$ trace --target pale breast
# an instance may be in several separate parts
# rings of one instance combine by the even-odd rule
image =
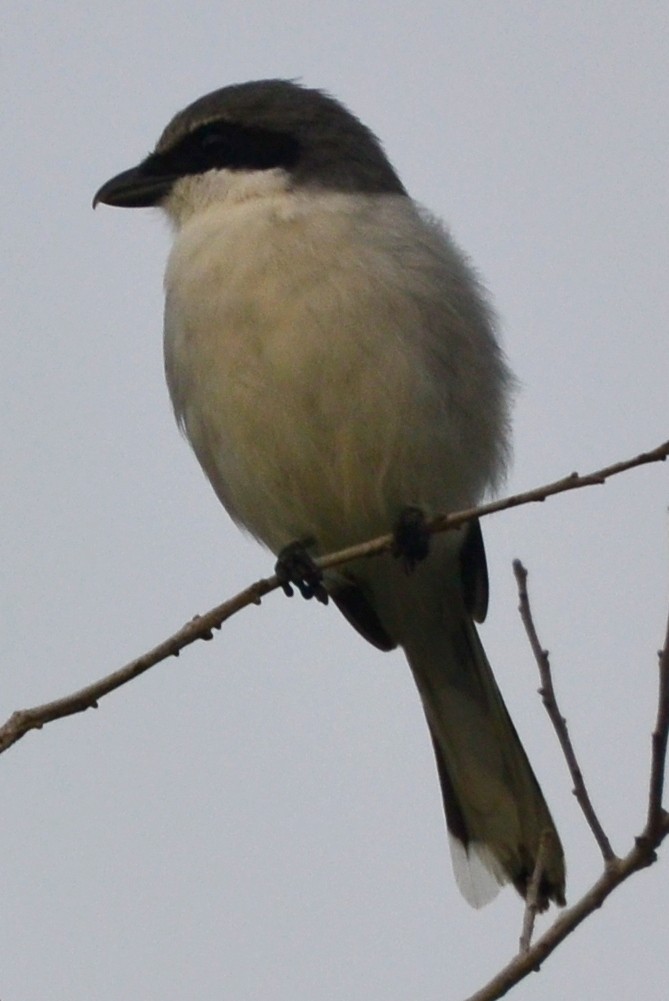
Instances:
[[[433,278],[412,252],[404,260],[401,248],[415,244],[415,234],[407,231],[406,199],[364,199],[364,208],[349,196],[285,196],[211,208],[192,219],[178,234],[166,273],[165,357],[167,377],[175,412],[216,492],[233,517],[275,551],[296,538],[315,537],[324,551],[387,530],[407,503],[441,510],[472,502],[492,476],[499,452],[490,420],[478,418],[468,382],[480,344],[469,349],[454,317],[435,332],[432,312],[444,311]],[[466,350],[456,363],[443,363],[460,347],[434,353],[433,338],[460,339]],[[483,411],[495,408],[495,392],[490,391]],[[500,373],[488,375],[492,389]]]

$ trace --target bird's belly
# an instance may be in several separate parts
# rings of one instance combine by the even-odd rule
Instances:
[[[295,539],[312,538],[323,552],[390,530],[404,504],[418,501],[402,469],[396,421],[383,419],[392,413],[392,401],[362,358],[348,358],[344,364],[329,353],[327,359],[315,357],[308,331],[296,339],[294,328],[282,329],[274,325],[255,345],[256,323],[251,333],[242,322],[212,331],[205,344],[194,344],[185,332],[171,338],[167,368],[179,369],[178,390],[169,379],[178,419],[220,500],[236,520],[276,552]],[[297,355],[289,365],[288,356],[297,350]]]
[[[251,207],[217,220],[213,215],[178,235],[166,275],[165,355],[167,377],[175,412],[219,498],[233,517],[275,552],[297,538],[313,538],[323,552],[390,530],[404,506],[414,504],[430,510],[451,510],[474,501],[482,486],[459,428],[450,421],[440,378],[421,355],[424,342],[413,296],[403,287],[403,270],[381,249],[370,250],[369,232],[359,239],[346,213],[324,212],[294,219]]]

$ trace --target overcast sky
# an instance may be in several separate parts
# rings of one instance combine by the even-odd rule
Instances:
[[[260,2],[117,0],[111,5],[25,0],[5,18],[2,47],[4,352],[2,371],[2,716],[84,685],[153,645],[185,622],[272,569],[270,556],[231,525],[174,425],[161,370],[162,274],[170,236],[157,212],[91,211],[91,196],[104,180],[146,155],[172,113],[201,94],[228,83],[271,76],[298,77],[341,98],[379,135],[411,194],[444,218],[483,274],[500,314],[506,351],[522,385],[515,414],[515,464],[507,489],[518,490],[635,454],[668,437],[668,225],[667,4],[644,2]],[[364,644],[335,612],[276,594],[231,621],[223,632],[104,700],[99,708],[29,735],[2,758],[0,994],[2,1001],[180,1001],[193,998],[244,1001],[457,1001],[483,984],[516,949],[523,908],[510,888],[479,913],[461,900],[452,877],[432,750],[408,669],[400,654],[383,655]],[[539,699],[535,668],[518,619],[510,560],[526,562],[542,641],[550,649],[558,690],[596,806],[617,851],[626,852],[643,822],[656,675],[668,604],[667,470],[655,465],[599,487],[486,520],[493,602],[481,636],[565,841],[572,903],[599,873],[598,853],[570,792],[570,781]],[[658,865],[627,884],[515,994],[515,998],[666,1001],[669,862],[666,850]]]

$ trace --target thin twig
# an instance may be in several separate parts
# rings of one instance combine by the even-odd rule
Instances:
[[[605,861],[604,872],[576,904],[562,912],[542,936],[524,951],[520,952],[482,988],[469,997],[466,1001],[496,1001],[529,974],[540,969],[541,964],[578,925],[598,909],[616,888],[636,872],[654,863],[657,859],[656,851],[669,833],[669,813],[662,808],[662,801],[666,754],[669,737],[669,620],[664,647],[660,654],[660,670],[657,717],[652,739],[652,756],[648,814],[644,830],[635,839],[632,849],[622,859],[612,854],[608,840],[601,830],[598,839]],[[542,686],[547,687],[543,671],[546,666],[550,682],[550,669],[546,653],[540,645],[532,619],[526,587],[527,572],[519,561],[514,561],[514,567],[521,600],[521,614],[542,675]],[[565,752],[564,737],[573,756],[573,752],[566,729],[566,725],[557,708],[551,683],[550,689],[558,720],[550,714]],[[576,775],[570,761],[569,767],[576,787]],[[579,797],[579,802],[585,813],[584,804]],[[581,770],[576,766],[578,777]]]
[[[530,948],[536,917],[540,909],[539,904],[539,894],[542,877],[544,873],[549,840],[552,838],[552,832],[548,829],[543,831],[539,840],[535,865],[530,881],[528,885],[523,920],[523,925],[518,949],[521,954],[527,952]]]
[[[559,710],[553,684],[548,652],[541,645],[533,620],[527,588],[527,571],[520,560],[514,560],[513,568],[517,583],[519,598],[519,610],[541,677],[541,696],[556,733],[569,769],[574,786],[573,791],[589,826],[597,842],[604,860],[608,864],[616,857],[592,804],[569,734],[566,720]]]
[[[438,532],[456,528],[475,519],[523,505],[545,501],[548,497],[562,493],[604,483],[610,478],[642,465],[666,461],[669,456],[669,440],[657,447],[636,457],[613,464],[584,476],[574,472],[562,478],[537,488],[458,512],[438,516],[426,524],[427,531]],[[326,569],[360,558],[371,556],[391,549],[395,539],[392,534],[387,534],[361,544],[357,544],[324,557],[316,562],[320,568]]]
[[[111,674],[72,694],[33,708],[16,711],[0,729],[0,754],[32,730],[40,728],[47,723],[97,706],[98,700],[169,657],[178,655],[180,651],[197,640],[211,638],[212,630],[217,629],[233,614],[252,604],[258,604],[261,598],[280,586],[276,576],[257,581],[235,596],[189,622],[174,634],[154,648]],[[478,518],[525,504],[542,501],[555,494],[603,483],[609,478],[639,466],[666,460],[669,455],[669,440],[656,448],[583,476],[574,473],[544,486],[475,508],[435,518],[427,527],[432,533],[452,529]],[[389,550],[393,544],[393,535],[387,534],[373,540],[353,546],[319,559],[317,563],[322,570]]]
[[[656,861],[655,850],[669,833],[669,815],[664,814],[654,838],[650,841],[644,837],[637,838],[633,847],[626,856],[612,860],[599,878],[577,903],[561,912],[555,921],[539,939],[525,952],[518,954],[482,988],[469,997],[466,1001],[495,1001],[503,996],[530,973],[538,971],[542,963],[570,933],[603,904],[609,895],[622,883],[635,873]]]
[[[649,800],[647,820],[647,833],[652,837],[653,833],[666,817],[662,807],[667,747],[669,735],[669,617],[668,620],[663,649],[659,652],[659,683],[658,710],[656,722],[652,737],[651,768],[649,787]]]
[[[179,656],[181,650],[198,640],[212,639],[212,630],[219,629],[224,621],[237,612],[252,604],[259,604],[262,597],[277,586],[276,579],[260,580],[235,596],[212,609],[204,615],[195,617],[174,634],[149,651],[110,674],[87,686],[59,699],[27,709],[15,711],[0,729],[0,753],[6,750],[32,729],[39,729],[48,722],[97,707],[99,699],[129,682],[160,662],[172,656]]]
[[[588,917],[598,909],[615,889],[634,874],[657,861],[656,851],[669,833],[669,813],[662,808],[663,782],[667,745],[669,738],[669,621],[664,648],[660,655],[660,677],[656,726],[652,736],[652,759],[648,815],[644,829],[626,856],[605,858],[604,872],[576,904],[560,913],[556,920],[539,939],[525,951],[519,953],[481,989],[469,997],[466,1001],[496,1001],[529,974],[539,970],[542,962]],[[520,588],[525,589],[526,573],[519,563],[515,568]],[[537,640],[538,651],[543,652]]]

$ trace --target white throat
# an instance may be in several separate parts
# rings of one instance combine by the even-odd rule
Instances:
[[[288,192],[290,185],[290,175],[280,167],[269,170],[248,171],[217,169],[201,174],[188,175],[177,180],[162,207],[173,225],[178,230],[193,216],[214,205],[232,205],[258,198],[265,198]]]

